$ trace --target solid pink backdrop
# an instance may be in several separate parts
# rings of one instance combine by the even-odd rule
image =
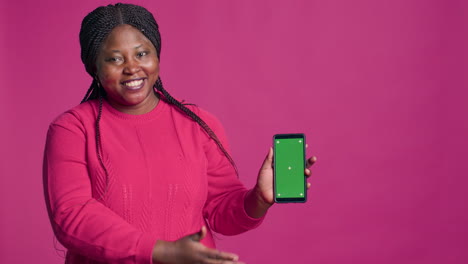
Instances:
[[[274,205],[262,226],[248,233],[233,237],[218,236],[218,248],[237,253],[246,263],[468,263],[468,201],[465,189],[468,185],[468,84],[467,80],[468,40],[467,1],[425,0],[402,1],[348,0],[311,1],[257,0],[151,1],[128,1],[141,4],[153,12],[160,26],[162,35],[161,75],[166,88],[177,97],[197,104],[218,116],[227,130],[233,154],[241,173],[241,180],[249,187],[253,186],[257,172],[275,133],[302,132],[307,135],[310,155],[319,156],[314,170],[307,204]],[[106,1],[35,1],[2,1],[0,10],[1,110],[0,263],[64,263],[54,247],[54,241],[43,198],[42,181],[42,156],[48,124],[59,114],[79,103],[91,82],[80,60],[78,34],[82,18],[95,7],[110,3]]]

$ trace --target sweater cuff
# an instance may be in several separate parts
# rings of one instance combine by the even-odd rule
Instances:
[[[152,256],[153,248],[156,242],[155,238],[149,235],[145,234],[143,234],[138,244],[136,251],[136,263],[143,264],[152,264]]]
[[[244,207],[246,197],[248,193],[248,191],[247,190],[244,194],[242,201],[242,206],[243,210],[241,210],[243,215],[242,216],[243,222],[242,220],[241,225],[244,229],[248,230],[253,229],[257,227],[262,223],[266,216],[266,213],[263,217],[259,218],[254,218],[248,215],[248,214],[245,209],[245,205]]]

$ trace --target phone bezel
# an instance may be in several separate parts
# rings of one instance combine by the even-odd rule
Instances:
[[[302,133],[292,133],[288,134],[275,134],[273,137],[273,149],[274,153],[273,158],[273,191],[274,199],[275,203],[305,203],[307,200],[307,183],[305,174],[304,176],[304,197],[282,198],[278,198],[276,195],[276,171],[275,162],[276,146],[275,142],[277,139],[300,138],[304,139],[303,140],[303,147],[304,167],[305,170],[306,166],[306,159],[305,154],[306,138],[304,134]]]

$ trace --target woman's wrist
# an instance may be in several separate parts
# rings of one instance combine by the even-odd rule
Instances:
[[[257,185],[252,189],[251,190],[250,189],[245,198],[244,205],[245,210],[248,215],[253,218],[260,218],[264,216],[267,212],[268,210],[273,204],[268,202],[264,199],[262,194]]]
[[[166,241],[162,240],[158,240],[153,248],[152,254],[152,258],[153,264],[159,264],[166,263],[168,258],[171,253],[171,242]]]

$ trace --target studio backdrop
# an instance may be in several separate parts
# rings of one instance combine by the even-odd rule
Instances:
[[[249,188],[253,186],[260,166],[276,133],[306,133],[309,155],[318,156],[318,162],[314,167],[307,203],[274,205],[259,228],[244,234],[232,237],[217,236],[218,249],[238,253],[242,261],[249,263],[362,263],[400,264],[405,263],[468,263],[468,214],[466,189],[468,185],[468,92],[467,71],[468,3],[462,0],[326,0],[199,0],[144,0],[127,2],[143,5],[154,14],[162,33],[161,77],[167,90],[176,97],[198,105],[218,117],[226,129],[232,153],[240,172],[240,179]],[[55,241],[46,211],[42,186],[42,158],[48,125],[57,116],[80,102],[91,82],[80,60],[78,35],[82,18],[97,6],[112,3],[99,0],[66,1],[56,0],[34,1],[2,1],[0,11],[0,78],[1,151],[0,202],[0,263],[63,263],[63,247]]]

